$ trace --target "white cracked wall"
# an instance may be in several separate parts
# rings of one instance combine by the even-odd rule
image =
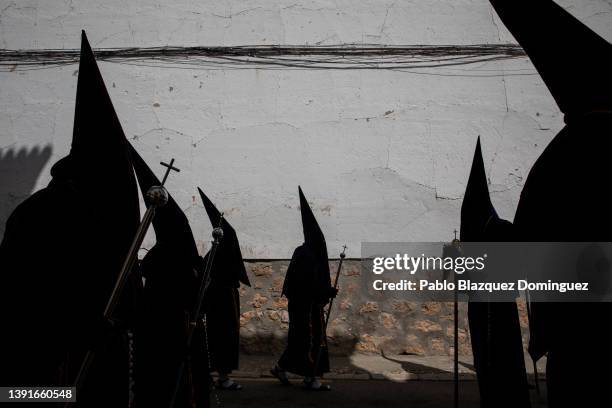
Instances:
[[[527,58],[511,61],[412,72],[365,70],[358,71],[262,69],[196,69],[162,68],[103,62],[99,65],[128,138],[157,170],[156,162],[174,157],[182,171],[169,179],[168,188],[188,215],[203,251],[211,231],[195,188],[201,186],[225,213],[238,231],[246,258],[288,258],[302,239],[296,185],[301,184],[327,236],[330,256],[335,256],[344,242],[349,246],[349,256],[359,256],[360,241],[448,240],[459,225],[459,210],[477,135],[481,136],[493,200],[501,215],[512,220],[522,185],[534,160],[562,125],[562,116]],[[85,29],[94,48],[173,45],[317,44],[360,43],[409,44],[462,44],[514,42],[485,0],[243,1],[152,0],[60,1],[1,0],[0,5],[0,47],[11,49],[36,48],[78,48],[80,29]],[[0,223],[17,203],[48,182],[50,165],[69,151],[76,86],[76,65],[48,69],[0,73],[0,175],[5,185],[0,186]],[[602,0],[564,0],[559,3],[606,38],[612,40],[612,3]]]

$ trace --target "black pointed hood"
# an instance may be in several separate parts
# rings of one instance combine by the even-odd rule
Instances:
[[[612,110],[612,45],[551,0],[490,0],[500,18],[528,55],[563,113],[567,116],[580,115],[593,110]]]
[[[488,223],[494,218],[498,217],[491,202],[489,193],[481,147],[480,138],[478,138],[476,146],[471,169],[461,209],[461,218],[460,235],[461,241],[482,241],[484,237],[484,232]]]
[[[300,208],[303,228],[304,240],[305,245],[319,258],[322,268],[329,274],[328,256],[325,238],[323,233],[300,186],[298,186],[300,202]]]
[[[246,270],[243,259],[238,238],[235,230],[224,217],[221,223],[224,235],[218,247],[214,260],[214,264],[220,266],[220,273],[231,275],[224,278],[234,281],[236,280],[246,285],[251,286]],[[214,228],[218,227],[221,213],[203,191],[198,186],[198,190],[212,227]]]
[[[138,192],[130,158],[127,141],[87,39],[83,31],[78,76],[72,145],[69,155],[55,163],[51,172],[54,181],[72,180],[78,190],[90,203],[91,222],[96,241],[104,242],[105,258],[114,265],[105,268],[119,271],[121,264],[126,256],[139,223],[139,215]],[[105,189],[111,190],[111,198],[103,199]]]
[[[69,155],[57,162],[52,170],[52,175],[60,177],[68,176],[83,183],[92,184],[102,181],[106,184],[114,185],[113,175],[130,173],[126,169],[131,168],[126,139],[122,128],[105,85],[86,35],[83,30],[78,76],[72,143]],[[94,185],[94,189],[100,188]]]
[[[180,256],[184,256],[195,261],[199,255],[192,231],[186,216],[169,193],[167,204],[157,209],[152,222],[156,237],[157,244],[160,244],[167,248],[172,248]],[[161,182],[134,148],[130,145],[131,152],[135,170],[143,197],[145,197],[148,190],[153,186],[159,186]]]
[[[317,221],[301,188],[298,185],[300,204],[300,208],[303,228],[304,240],[306,244],[314,247],[325,246],[325,240],[324,235]]]

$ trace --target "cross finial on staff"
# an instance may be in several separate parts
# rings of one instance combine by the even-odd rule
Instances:
[[[340,257],[343,258],[345,257],[345,254],[347,247],[345,244],[343,247],[343,251],[341,252]]]
[[[167,168],[161,183],[163,187],[165,183],[170,172],[171,171],[175,171],[180,172],[180,169],[177,168],[173,166],[175,160],[173,157],[168,165],[168,163],[160,162],[161,165]]]

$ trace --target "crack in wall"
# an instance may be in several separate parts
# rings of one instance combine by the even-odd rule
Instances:
[[[256,10],[264,8],[260,6],[257,7],[253,7],[253,8],[246,9],[233,13],[230,11],[230,13],[226,15],[221,15],[213,13],[211,13],[211,15],[219,18],[227,19],[231,19],[234,17],[245,14],[250,13],[250,12]],[[231,6],[230,9],[231,10]]]

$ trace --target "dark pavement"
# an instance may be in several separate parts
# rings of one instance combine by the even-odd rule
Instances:
[[[211,407],[289,407],[293,408],[312,407],[357,408],[357,407],[448,408],[453,408],[453,383],[449,381],[414,381],[398,382],[379,380],[335,380],[327,381],[332,387],[332,391],[326,392],[315,392],[302,389],[300,381],[293,381],[294,385],[290,387],[281,386],[275,379],[239,379],[240,383],[245,387],[242,391],[216,391],[211,397]],[[476,381],[460,381],[460,408],[479,408],[478,389]],[[536,394],[532,391],[532,407],[537,408],[546,406]]]

